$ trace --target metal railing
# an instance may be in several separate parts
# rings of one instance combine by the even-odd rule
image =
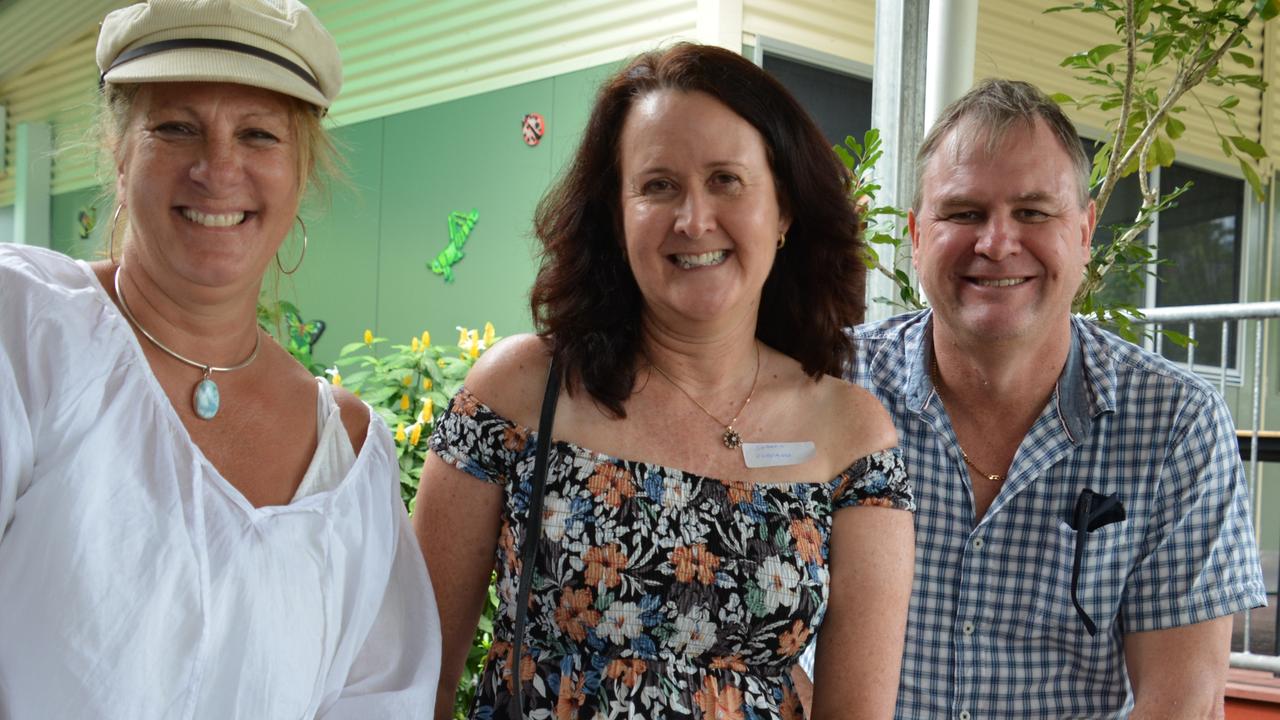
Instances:
[[[1266,320],[1280,318],[1280,302],[1246,303],[1154,308],[1142,310],[1145,317],[1137,323],[1157,330],[1173,324],[1187,324],[1187,335],[1195,341],[1198,329],[1206,325],[1220,324],[1221,328],[1220,355],[1216,366],[1196,358],[1196,343],[1188,344],[1186,352],[1186,367],[1211,381],[1216,381],[1219,392],[1226,396],[1228,379],[1241,384],[1242,398],[1248,383],[1251,420],[1247,428],[1241,428],[1244,414],[1237,410],[1236,421],[1240,440],[1248,439],[1247,475],[1253,506],[1252,511],[1255,535],[1261,537],[1264,519],[1261,509],[1261,491],[1259,470],[1260,450],[1265,434],[1261,428],[1262,405],[1269,361],[1266,355]],[[1266,671],[1280,674],[1280,647],[1272,647],[1268,653],[1253,652],[1250,611],[1243,612],[1243,652],[1231,652],[1231,667]],[[1233,337],[1240,348],[1245,348],[1247,339],[1252,338],[1251,353],[1240,349],[1230,353]],[[1159,352],[1161,339],[1158,335],[1154,341],[1148,341]],[[1230,367],[1234,360],[1238,367]],[[1280,627],[1280,613],[1276,623]]]

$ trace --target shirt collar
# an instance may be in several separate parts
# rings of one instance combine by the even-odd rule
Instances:
[[[1091,343],[1087,353],[1083,336],[1097,331],[1082,320],[1073,316],[1071,320],[1071,340],[1068,358],[1051,400],[1063,430],[1073,444],[1080,444],[1089,436],[1095,417],[1102,413],[1114,411],[1114,367],[1103,343]],[[932,337],[932,310],[926,310],[920,320],[911,324],[906,330],[903,341],[909,365],[905,395],[910,412],[921,414],[936,397],[930,371],[930,360],[933,356]]]

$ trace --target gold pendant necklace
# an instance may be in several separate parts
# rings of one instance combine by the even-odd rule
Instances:
[[[1003,482],[1007,476],[1000,474],[988,473],[977,465],[964,450],[957,439],[956,444],[964,461],[980,475],[990,481],[995,482]],[[939,402],[945,404],[941,395],[941,391],[938,367],[935,355],[931,360],[931,364],[930,373],[935,392],[938,394]]]
[[[760,367],[760,358],[759,341],[756,345],[756,369],[752,385],[747,397],[733,417],[729,422],[725,423],[713,414],[655,363],[644,353],[645,358],[653,368],[673,386],[683,394],[709,417],[724,428],[721,441],[725,447],[732,450],[737,448],[742,444],[741,436],[733,427],[751,401],[758,382]]]

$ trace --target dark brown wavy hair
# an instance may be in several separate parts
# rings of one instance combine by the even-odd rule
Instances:
[[[578,383],[601,405],[620,418],[634,385],[641,340],[642,295],[626,261],[622,238],[619,139],[627,114],[636,100],[656,91],[706,92],[752,125],[763,136],[781,210],[792,218],[785,247],[779,250],[763,289],[756,334],[761,341],[798,361],[809,376],[840,375],[853,353],[852,341],[842,330],[863,320],[866,273],[857,218],[849,198],[850,176],[809,116],[782,85],[744,57],[719,47],[684,43],[638,56],[602,84],[572,164],[538,205],[534,230],[542,245],[540,265],[531,295],[531,308],[538,335],[550,339],[571,391]]]

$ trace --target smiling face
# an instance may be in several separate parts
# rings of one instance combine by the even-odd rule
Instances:
[[[663,322],[691,321],[755,321],[763,286],[773,263],[778,237],[790,224],[781,212],[763,137],[752,125],[706,93],[662,90],[637,99],[628,114],[619,138],[622,220],[627,260],[645,301],[645,312]]]
[[[1081,207],[1075,169],[1069,156],[1042,120],[1032,128],[1014,126],[992,152],[986,152],[986,143],[962,122],[940,146],[924,171],[920,206],[909,216],[914,264],[934,311],[939,330],[965,345],[1015,340],[1033,344],[1066,332],[1071,305],[1089,255],[1094,219],[1093,202]]]
[[[297,133],[290,100],[274,92],[231,83],[155,83],[141,86],[117,153],[117,196],[128,212],[130,240],[127,255],[155,278],[177,278],[206,287],[259,283],[266,266],[293,225],[300,193]]]

